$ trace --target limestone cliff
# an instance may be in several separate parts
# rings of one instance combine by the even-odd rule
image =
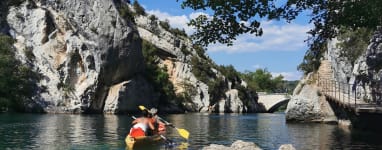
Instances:
[[[380,94],[382,82],[382,47],[382,28],[378,27],[376,31],[372,32],[370,39],[367,43],[368,46],[363,49],[361,54],[355,58],[355,60],[353,64],[350,58],[343,55],[343,50],[337,45],[342,42],[336,39],[331,40],[328,44],[328,50],[324,58],[324,59],[330,61],[333,72],[333,77],[335,81],[345,83],[352,85],[351,89],[352,91],[357,90],[357,98],[362,99],[368,102],[381,102],[381,94]]]
[[[160,21],[152,15],[145,16],[141,15],[141,16],[136,17],[136,21],[139,33],[142,39],[149,41],[157,47],[158,47],[160,51],[159,55],[158,66],[165,67],[175,88],[177,94],[181,94],[184,92],[188,92],[189,88],[185,88],[184,84],[192,85],[191,88],[195,90],[191,97],[191,101],[187,101],[183,102],[183,105],[187,111],[208,112],[206,111],[219,112],[260,112],[265,110],[257,103],[257,96],[245,91],[247,96],[247,103],[243,103],[244,100],[239,98],[239,93],[237,89],[231,88],[234,81],[228,80],[215,66],[205,53],[198,52],[197,50],[189,38],[185,35],[181,35],[172,33],[160,25]],[[203,81],[196,76],[193,72],[196,66],[193,66],[192,59],[197,61],[204,62],[206,66],[213,66],[209,70],[213,73],[215,77],[205,77],[214,80],[218,77],[224,78],[225,81],[221,88],[226,90],[222,91],[226,95],[221,96],[219,101],[212,102],[211,95],[209,92],[209,86]],[[245,87],[246,86],[245,82],[240,79],[241,84]]]
[[[39,94],[34,97],[34,103],[28,105],[41,107],[45,112],[54,113],[121,113],[137,111],[137,105],[144,105],[148,107],[157,107],[161,102],[152,84],[142,74],[146,66],[143,58],[141,43],[142,39],[150,42],[161,50],[157,65],[166,69],[169,75],[169,79],[174,86],[177,94],[183,93],[186,89],[182,84],[186,83],[194,88],[195,92],[189,101],[181,101],[179,105],[169,105],[161,109],[168,112],[199,111],[204,112],[212,110],[213,106],[219,107],[216,112],[254,112],[261,111],[255,95],[245,90],[240,91],[246,95],[247,100],[239,99],[239,92],[230,85],[239,83],[245,87],[245,83],[226,79],[216,68],[208,68],[216,76],[224,79],[224,91],[219,102],[211,103],[208,85],[197,78],[192,72],[194,66],[190,63],[193,56],[199,60],[211,60],[203,54],[197,53],[188,37],[174,34],[153,23],[148,16],[139,15],[131,17],[133,12],[124,10],[133,8],[126,1],[118,0],[84,0],[80,1],[70,0],[20,0],[20,5],[11,6],[6,10],[2,10],[0,17],[5,18],[0,25],[1,32],[9,35],[16,40],[15,45],[17,58],[44,77],[39,81]]]
[[[287,106],[286,113],[286,120],[290,121],[305,122],[336,122],[337,120],[334,112],[327,101],[326,101],[324,96],[320,94],[319,88],[315,85],[315,79],[312,72],[302,79],[295,89],[291,98]]]
[[[376,103],[381,102],[382,68],[382,28],[378,28],[372,35],[369,42],[367,42],[367,46],[360,50],[361,54],[356,56],[348,54],[355,54],[351,50],[343,49],[338,45],[344,42],[335,38],[327,42],[327,50],[326,50],[321,61],[321,65],[316,74],[304,77],[301,81],[299,85],[295,90],[300,92],[295,93],[288,105],[287,110],[287,120],[312,121],[322,120],[335,121],[336,119],[332,109],[322,97],[317,89],[316,81],[318,76],[319,76],[339,82],[350,87],[349,91],[353,93],[356,91],[358,99],[362,99],[366,102]],[[323,69],[331,71],[323,71],[322,67],[327,69]],[[305,83],[310,80],[310,85]],[[343,51],[349,51],[347,55]],[[309,88],[311,90],[303,90]]]

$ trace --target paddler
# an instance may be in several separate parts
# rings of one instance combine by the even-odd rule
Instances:
[[[133,126],[130,130],[130,131],[129,135],[132,137],[146,136],[149,130],[155,130],[154,124],[152,122],[152,115],[146,110],[144,111],[143,112],[143,116],[139,118],[136,119],[132,122]]]
[[[151,122],[154,126],[155,127],[154,132],[155,133],[160,133],[158,134],[165,132],[166,130],[166,124],[160,120],[158,115],[157,114],[158,110],[155,108],[151,108],[149,111],[150,114],[152,115]]]

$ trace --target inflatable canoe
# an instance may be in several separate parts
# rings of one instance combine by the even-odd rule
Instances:
[[[132,137],[129,135],[128,135],[125,140],[126,144],[127,145],[129,149],[133,149],[133,147],[140,145],[142,145],[151,143],[160,142],[164,140],[159,136],[161,135],[146,136]]]

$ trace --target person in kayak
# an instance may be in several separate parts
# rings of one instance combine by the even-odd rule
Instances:
[[[158,110],[155,108],[151,108],[149,111],[150,114],[152,115],[151,122],[154,126],[155,128],[153,132],[154,133],[160,133],[158,134],[165,132],[166,130],[166,124],[160,120],[158,115],[157,114]]]
[[[143,116],[139,118],[136,119],[132,122],[133,126],[130,130],[129,136],[134,137],[144,136],[148,135],[149,130],[153,130],[155,129],[154,125],[151,120],[152,120],[152,115],[147,111],[143,111]]]

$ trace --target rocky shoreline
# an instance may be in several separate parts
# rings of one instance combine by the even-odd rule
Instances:
[[[246,142],[241,140],[237,140],[230,146],[226,146],[222,145],[212,144],[203,148],[202,150],[263,150],[259,146],[252,142]],[[280,146],[278,150],[295,150],[295,148],[290,144],[284,144]]]

